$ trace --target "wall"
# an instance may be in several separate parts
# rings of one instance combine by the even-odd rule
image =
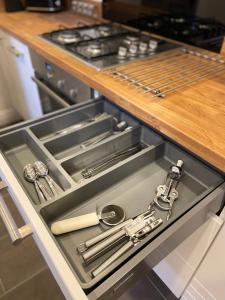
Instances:
[[[197,11],[197,15],[204,17],[208,17],[209,15],[213,17],[216,17],[216,19],[224,23],[225,25],[225,1],[223,0],[200,0],[198,4]]]

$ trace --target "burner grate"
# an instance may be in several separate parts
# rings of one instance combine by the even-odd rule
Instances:
[[[197,50],[190,48],[180,48],[159,55],[134,62],[118,67],[110,68],[103,72],[122,82],[146,94],[150,94],[154,97],[164,97],[169,94],[176,91],[181,88],[187,86],[212,75],[220,72],[225,71],[225,60],[220,56],[204,50]]]

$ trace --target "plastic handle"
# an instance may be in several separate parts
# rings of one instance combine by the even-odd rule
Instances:
[[[99,219],[96,212],[92,213],[76,217],[67,219],[53,223],[51,226],[51,230],[53,234],[57,235],[85,228],[93,226],[99,224]]]

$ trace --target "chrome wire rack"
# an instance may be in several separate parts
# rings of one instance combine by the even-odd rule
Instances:
[[[179,48],[155,56],[146,58],[108,69],[103,71],[103,72],[120,81],[126,83],[132,87],[145,93],[146,94],[150,94],[154,97],[164,97],[168,94],[174,92],[179,89],[194,83],[200,80],[211,76],[211,75],[225,71],[225,60],[220,56],[205,50],[198,50],[190,48]]]

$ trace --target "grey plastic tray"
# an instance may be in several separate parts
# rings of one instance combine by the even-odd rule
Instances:
[[[168,143],[162,143],[162,144],[148,148],[137,154],[132,158],[107,174],[84,186],[78,189],[71,194],[41,209],[41,214],[46,223],[50,225],[52,221],[59,220],[92,212],[96,210],[96,207],[100,208],[108,204],[115,204],[119,205],[125,209],[127,218],[134,217],[146,210],[155,193],[156,187],[164,182],[171,163],[176,163],[177,159],[182,159],[184,162],[184,167],[185,171],[178,189],[179,193],[179,198],[175,204],[172,216],[169,221],[166,221],[166,213],[156,209],[156,215],[162,218],[165,222],[160,227],[145,238],[140,245],[136,247],[124,256],[125,260],[142,246],[146,244],[202,199],[216,187],[221,183],[221,179],[218,175],[202,165],[179,149],[173,145]],[[81,256],[77,253],[76,249],[79,244],[105,230],[106,226],[100,225],[55,237],[61,248],[75,272],[78,276],[83,288],[90,288],[103,278],[106,274],[101,274],[93,279],[91,275],[91,271],[112,254],[117,249],[116,247],[90,264],[86,265],[82,260]],[[115,264],[108,268],[106,273],[110,273],[117,265]]]
[[[117,268],[119,264],[124,264],[136,252],[145,246],[190,209],[223,182],[223,178],[216,172],[177,146],[167,141],[154,131],[108,101],[100,99],[83,106],[64,111],[59,115],[54,115],[46,119],[34,121],[25,124],[24,129],[20,126],[12,131],[0,136],[0,149],[9,165],[12,169],[46,225],[50,233],[73,270],[81,285],[87,292],[94,287]],[[157,215],[163,218],[164,222],[162,226],[145,238],[143,242],[127,253],[117,262],[96,278],[92,278],[91,271],[117,249],[115,248],[89,265],[85,265],[75,249],[82,242],[108,228],[102,225],[55,237],[50,232],[50,225],[52,221],[58,220],[94,211],[98,208],[113,202],[125,208],[127,218],[133,217],[146,210],[155,193],[156,187],[164,182],[171,163],[174,163],[181,158],[184,162],[184,175],[178,189],[180,195],[174,206],[173,214],[168,223],[166,219],[166,213],[157,210]],[[37,160],[41,160],[48,164],[50,175],[60,184],[64,191],[60,196],[39,206],[37,196],[33,184],[27,182],[23,176],[23,168],[28,163],[32,163]],[[139,142],[145,146],[141,151],[124,160],[95,176],[79,183],[80,170],[102,158],[131,146]],[[112,117],[117,117],[120,121],[125,120],[133,129],[126,132],[121,132],[85,149],[79,148],[81,142],[108,130],[112,127]],[[70,131],[58,137],[54,134],[59,130],[64,129],[95,116],[105,111],[108,115],[102,120],[87,124],[83,128]]]

